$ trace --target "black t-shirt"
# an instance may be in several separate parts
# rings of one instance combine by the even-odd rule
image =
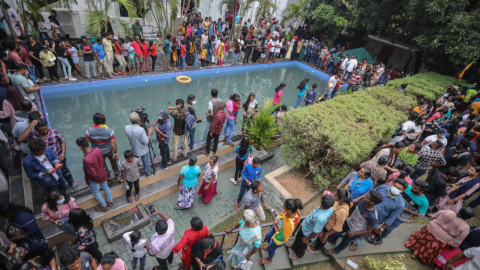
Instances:
[[[447,182],[446,178],[441,174],[443,173],[437,173],[432,179],[429,183],[428,187],[425,188],[424,193],[424,194],[429,202],[429,205],[433,205],[436,200],[441,196],[445,195],[446,182]]]
[[[203,238],[199,240],[193,245],[191,253],[194,259],[197,258],[201,260],[204,264],[207,264],[213,262],[218,256],[222,254],[222,250],[221,246],[217,243],[216,244],[212,251],[205,255],[204,242],[203,244],[204,238]]]
[[[88,52],[91,51],[93,52],[92,47],[93,49],[92,44],[87,42],[86,44],[83,43],[79,44],[79,46],[80,50]],[[94,55],[92,54],[84,54],[84,61],[89,61],[87,62],[94,61]],[[86,47],[90,47],[90,50],[83,49]]]
[[[223,38],[224,37],[228,35],[228,31],[223,31],[222,34]]]
[[[191,106],[187,106],[186,104],[187,110],[188,112],[196,117],[195,108],[194,110]]]
[[[252,48],[251,46],[247,46],[252,44],[252,41],[247,39],[244,41],[244,45],[246,50],[251,52]]]
[[[446,163],[446,165],[441,168],[444,172],[447,168],[451,167],[455,167],[459,165],[461,166],[465,166],[469,163],[470,157],[470,153],[466,150],[459,151],[454,147],[446,150],[444,156]]]
[[[429,136],[438,134],[439,130],[439,127],[435,125],[435,126],[431,123],[425,125],[425,128],[421,136],[424,138],[428,137]],[[428,128],[431,131],[427,131]]]
[[[42,50],[41,45],[39,42],[35,42],[35,44],[33,45],[29,43],[27,45],[30,51],[33,52],[35,57],[39,58],[39,54]],[[37,60],[33,59],[31,59],[35,61]]]
[[[58,57],[66,58],[67,57],[66,54],[66,48],[60,45],[59,45],[55,47],[55,51],[56,51]]]

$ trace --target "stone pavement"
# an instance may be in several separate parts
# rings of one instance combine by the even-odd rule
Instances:
[[[212,200],[209,204],[204,204],[200,197],[196,197],[194,204],[189,210],[173,210],[178,196],[178,192],[158,200],[153,203],[157,210],[169,216],[175,223],[175,242],[179,242],[185,230],[190,228],[190,221],[192,217],[199,216],[207,227],[211,228],[218,224],[235,213],[234,205],[239,191],[239,186],[233,186],[229,179],[234,175],[235,165],[219,173],[218,178],[218,187],[219,192]],[[121,239],[108,244],[104,228],[100,226],[95,228],[97,232],[97,240],[100,251],[104,254],[111,251],[116,252],[127,264],[130,269],[134,269],[131,267],[132,251]],[[274,157],[262,165],[262,175],[265,175],[285,165],[285,161],[279,156],[280,147],[274,148]],[[155,233],[154,224],[157,218],[155,215],[151,224],[140,229],[143,238],[149,239]],[[147,255],[146,265],[146,269],[150,269],[157,264],[155,258]],[[67,241],[59,245],[58,250],[61,252],[71,248],[77,248],[77,245],[69,246]],[[180,261],[179,257],[175,254],[174,263],[168,268],[174,270],[179,268],[177,266]],[[197,188],[201,187],[199,182]]]

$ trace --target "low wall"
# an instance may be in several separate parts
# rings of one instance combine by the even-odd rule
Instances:
[[[283,205],[286,199],[292,198],[292,196],[280,183],[276,181],[276,178],[288,172],[294,168],[293,166],[289,165],[285,165],[274,171],[266,175],[262,181],[262,185],[264,189],[263,191],[263,195],[266,205],[271,209],[273,208],[279,212],[283,212]]]

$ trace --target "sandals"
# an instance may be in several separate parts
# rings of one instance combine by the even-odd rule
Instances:
[[[138,201],[139,199],[139,194],[135,194],[135,201]]]
[[[108,207],[112,207],[114,205],[112,201],[112,203],[107,203],[109,202],[106,203]]]
[[[74,182],[72,186],[72,189],[75,191],[79,189],[79,187],[78,183]]]
[[[127,200],[128,203],[132,203],[133,201],[131,197],[128,197]]]
[[[317,251],[312,251],[310,247],[308,247],[305,252],[309,254],[313,254],[318,253],[318,249]]]
[[[259,264],[263,264],[261,265],[266,264],[268,264],[272,262],[268,262],[267,259],[268,258],[259,258],[258,260]]]
[[[351,246],[348,248],[352,251],[356,251],[357,247],[358,249],[358,244],[353,242],[349,245]]]

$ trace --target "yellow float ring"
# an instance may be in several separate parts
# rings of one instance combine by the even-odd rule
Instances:
[[[176,79],[176,81],[180,83],[187,84],[191,82],[191,78],[187,76],[177,76]]]

